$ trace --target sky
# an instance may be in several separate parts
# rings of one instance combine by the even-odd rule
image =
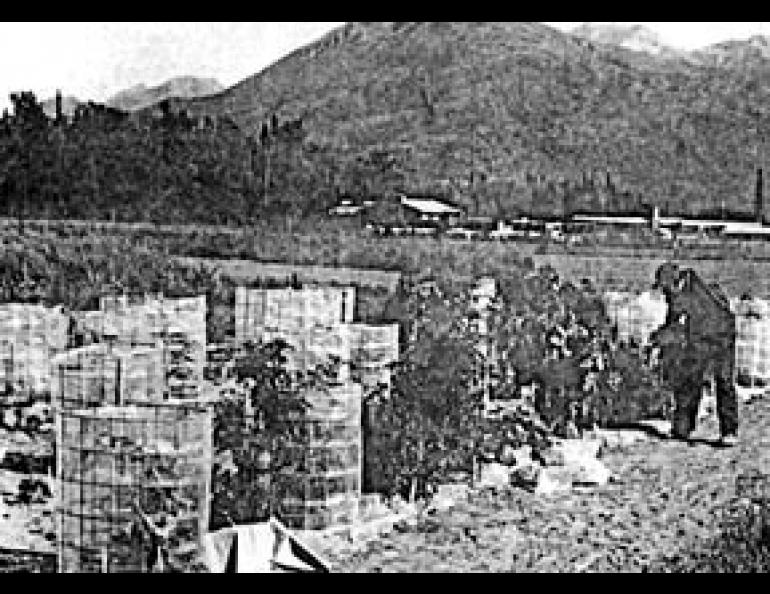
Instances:
[[[189,75],[215,78],[225,86],[230,86],[259,71],[287,53],[312,41],[342,23],[338,22],[205,22],[52,22],[1,22],[0,27],[0,109],[9,105],[8,96],[13,91],[32,90],[41,100],[53,96],[57,88],[82,100],[104,101],[119,91],[139,83],[156,85],[174,76]],[[639,22],[660,35],[664,43],[685,49],[692,49],[727,39],[741,39],[756,34],[770,34],[770,22]],[[549,22],[545,24],[567,31],[582,24],[578,22]]]
[[[104,101],[119,91],[139,83],[157,85],[174,76],[187,75],[215,78],[227,87],[259,71],[282,56],[312,41],[342,23],[338,22],[205,22],[34,22],[1,22],[0,27],[0,108],[7,106],[9,93],[21,90],[32,90],[40,100],[52,97],[59,87],[64,95],[73,95],[82,100]]]

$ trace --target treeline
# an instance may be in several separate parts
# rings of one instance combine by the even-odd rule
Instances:
[[[461,192],[456,201],[466,207],[472,215],[499,218],[514,218],[520,216],[532,216],[540,218],[559,218],[577,214],[603,214],[615,216],[649,216],[653,207],[657,205],[666,215],[705,218],[727,218],[737,220],[751,220],[755,216],[751,201],[747,200],[742,208],[738,208],[731,202],[716,206],[690,201],[661,200],[633,190],[611,171],[598,169],[579,172],[575,176],[549,175],[524,170],[511,177],[491,179],[477,175],[469,191]]]
[[[418,191],[445,195],[468,210],[469,214],[499,218],[519,216],[560,217],[578,212],[638,215],[649,214],[651,200],[631,190],[609,170],[590,170],[568,177],[521,169],[502,179],[480,173],[463,182],[456,180],[442,184],[419,184],[417,172],[409,170],[410,155],[383,149],[346,153],[315,136],[302,117],[268,115],[252,137],[227,116],[195,115],[169,102],[132,114],[93,103],[79,106],[71,118],[48,117],[33,93],[24,92],[11,95],[12,109],[0,118],[0,216],[19,218],[83,219],[175,224],[188,223],[247,225],[266,219],[305,218],[324,212],[342,196],[364,199]],[[667,214],[744,217],[752,211],[749,203],[745,212],[704,212],[695,201]]]
[[[191,117],[185,112],[171,112],[168,102],[134,115],[93,103],[80,106],[71,118],[48,118],[33,93],[12,94],[12,112],[5,111],[0,122],[0,215],[20,218],[63,218],[170,223],[246,224],[257,219],[290,213],[300,216],[322,209],[332,201],[326,177],[314,163],[320,155],[302,147],[305,134],[300,121],[280,122],[274,117],[264,125],[260,138],[250,138],[227,117]]]

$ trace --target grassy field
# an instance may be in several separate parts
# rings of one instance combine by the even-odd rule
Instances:
[[[401,276],[398,272],[364,269],[348,267],[336,267],[260,262],[252,260],[181,257],[177,259],[182,263],[194,266],[201,264],[214,267],[237,283],[248,283],[258,280],[280,283],[290,281],[294,274],[300,282],[336,285],[353,285],[359,287],[381,287],[390,292],[394,291]]]
[[[641,291],[650,289],[656,268],[668,258],[650,256],[638,258],[623,256],[532,255],[536,265],[551,265],[562,277],[575,281],[585,278],[589,279],[599,287],[610,290],[624,290]],[[708,282],[716,282],[729,297],[741,297],[745,292],[757,297],[770,298],[770,262],[734,259],[718,260],[702,260],[676,259],[680,266],[694,269]]]
[[[761,297],[770,297],[770,259],[762,257],[769,246],[762,244],[730,244],[692,247],[675,250],[636,249],[631,246],[593,248],[570,254],[562,247],[531,242],[506,242],[470,241],[421,237],[374,237],[353,226],[340,226],[328,221],[305,221],[293,228],[278,228],[267,225],[238,228],[211,226],[92,223],[85,221],[26,221],[27,234],[53,241],[56,245],[74,247],[102,238],[138,250],[175,258],[182,264],[204,264],[219,271],[237,284],[262,281],[281,282],[296,274],[302,281],[347,284],[393,291],[402,273],[445,274],[459,279],[520,267],[528,258],[537,266],[550,265],[561,275],[576,282],[585,277],[604,289],[643,290],[649,288],[655,269],[661,262],[671,259],[696,270],[709,282],[718,282],[731,297],[748,293]],[[5,219],[0,221],[4,236],[18,234],[16,221]]]

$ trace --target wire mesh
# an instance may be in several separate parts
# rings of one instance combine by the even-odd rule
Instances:
[[[303,439],[292,446],[296,451],[291,459],[301,460],[300,467],[279,474],[275,479],[281,485],[282,501],[282,519],[290,526],[300,529],[319,529],[352,522],[357,517],[362,486],[363,463],[362,448],[362,397],[383,386],[390,390],[390,365],[399,359],[398,325],[370,325],[353,323],[355,294],[351,289],[321,288],[295,290],[248,289],[241,287],[236,290],[236,342],[285,340],[294,349],[286,353],[289,370],[307,371],[333,357],[341,363],[338,380],[342,383],[325,393],[316,391],[307,396],[312,407],[304,424]]]
[[[105,296],[100,299],[100,310],[96,312],[84,312],[79,318],[83,330],[100,342],[107,341],[118,347],[128,349],[138,346],[161,346],[163,353],[163,367],[165,371],[165,390],[172,399],[195,399],[199,397],[206,363],[206,296],[171,299],[153,295],[121,296]]]
[[[355,307],[355,287],[315,287],[299,289],[252,289],[240,287],[236,289],[235,312],[236,343],[241,344],[251,341],[270,342],[281,339],[293,347],[286,352],[287,368],[292,371],[306,371],[327,363],[333,358],[340,362],[338,379],[345,382],[350,376],[351,351],[349,323],[353,319]]]
[[[735,367],[737,376],[742,383],[747,383],[752,386],[766,386],[770,380],[770,303],[762,299],[749,299],[733,300],[732,307],[736,317]]]
[[[235,296],[235,322],[236,342],[261,341],[265,330],[295,333],[314,328],[330,328],[340,324],[352,322],[354,318],[356,293],[354,287],[314,287],[299,289],[255,289],[237,286]]]
[[[52,383],[51,402],[56,410],[74,410],[109,405],[126,405],[159,404],[168,400],[164,368],[163,349],[156,347],[123,348],[101,343],[69,350],[52,359]]]
[[[154,543],[137,512],[137,507],[155,523],[167,526],[167,561],[172,568],[183,570],[195,564],[200,542],[208,527],[211,462],[211,414],[207,410],[186,405],[165,406],[107,407],[85,410],[62,410],[57,414],[58,454],[58,525],[57,545],[60,573],[123,572],[146,572]]]
[[[332,328],[312,328],[293,330],[265,330],[263,334],[263,341],[268,342],[281,339],[292,347],[284,353],[286,360],[286,366],[289,371],[305,372],[326,364],[332,359],[336,359],[340,363],[338,378],[341,382],[349,379],[351,358],[350,334],[348,326],[344,324],[340,324]]]
[[[283,485],[282,520],[289,526],[299,529],[320,529],[351,522],[357,517],[362,481],[362,440],[361,417],[362,391],[360,385],[350,382],[308,394],[307,399],[311,406],[303,422],[302,439],[290,447],[296,449],[295,458],[301,461],[298,467],[284,472],[277,480]]]
[[[64,350],[67,346],[69,319],[61,306],[50,308],[37,304],[10,303],[0,305],[0,333],[3,343],[0,347],[0,364],[2,376],[0,387],[29,393],[46,394],[50,389],[50,372],[49,363],[51,356]]]
[[[351,360],[355,369],[354,379],[362,385],[365,398],[376,389],[383,387],[389,392],[391,385],[391,365],[397,362],[399,357],[399,328],[397,324],[372,325],[358,324],[349,324],[351,339]]]

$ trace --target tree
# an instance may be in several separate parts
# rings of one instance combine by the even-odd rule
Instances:
[[[368,464],[375,464],[381,479],[379,489],[390,495],[399,494],[408,498],[425,495],[453,471],[471,472],[474,455],[483,437],[481,421],[482,392],[480,383],[481,357],[476,347],[477,337],[467,317],[469,295],[462,287],[445,282],[411,282],[403,289],[400,310],[391,307],[391,312],[399,316],[404,333],[403,354],[394,372],[392,393],[377,405],[377,426],[371,441]]]
[[[312,391],[326,389],[336,372],[332,363],[305,374],[292,374],[286,370],[286,352],[288,345],[281,340],[266,344],[248,344],[241,353],[235,354],[234,383],[215,409],[214,444],[217,459],[212,470],[214,475],[211,529],[265,520],[273,514],[280,516],[287,495],[297,472],[301,472],[304,461],[303,445],[307,438],[304,414],[309,405],[305,395]]]

